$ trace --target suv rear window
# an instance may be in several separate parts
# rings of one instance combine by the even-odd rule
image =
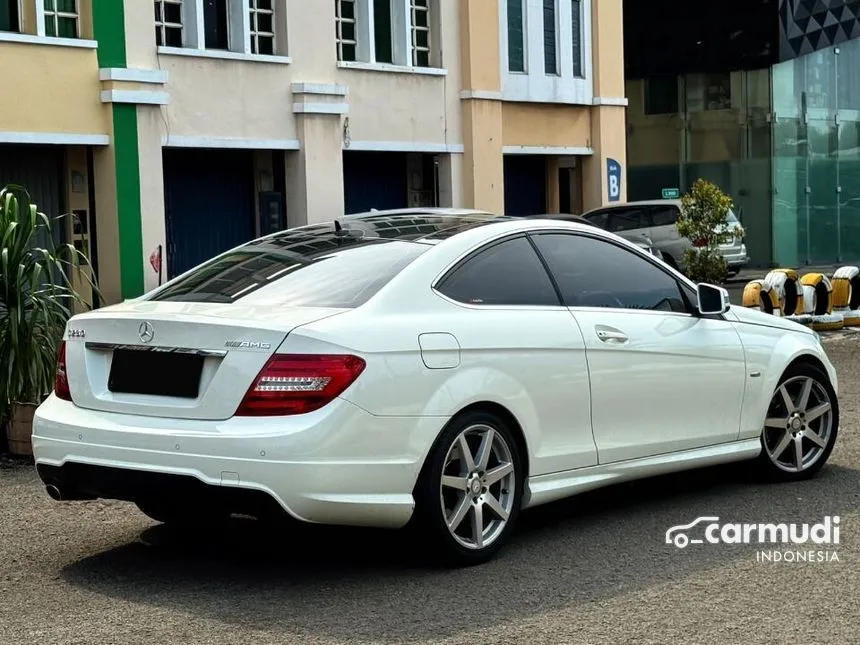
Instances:
[[[251,304],[269,303],[300,307],[354,308],[364,303],[414,260],[431,248],[431,244],[389,239],[359,237],[346,231],[338,236],[330,226],[323,225],[285,233],[249,243],[200,266],[154,295],[151,301],[231,303],[241,301]]]

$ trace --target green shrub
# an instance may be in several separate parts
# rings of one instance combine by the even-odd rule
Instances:
[[[693,241],[694,247],[685,251],[684,260],[687,275],[692,281],[719,284],[724,281],[729,270],[726,262],[718,250],[719,246],[731,240],[734,233],[727,228],[727,215],[733,204],[731,197],[722,192],[715,184],[699,178],[693,185],[688,193],[682,196],[683,210],[676,226],[680,235]]]
[[[74,301],[84,302],[72,287],[70,277],[72,269],[87,263],[85,256],[69,244],[54,246],[51,221],[32,204],[26,190],[18,186],[7,186],[0,190],[0,419],[7,417],[11,405],[17,403],[39,404],[52,390],[55,371],[56,353],[71,314],[70,307]]]

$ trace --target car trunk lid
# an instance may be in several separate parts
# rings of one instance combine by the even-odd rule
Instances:
[[[347,311],[334,308],[176,302],[141,301],[130,301],[75,317],[69,321],[66,336],[66,363],[72,398],[77,406],[89,409],[146,416],[204,420],[222,420],[232,417],[252,382],[289,333],[296,327]]]

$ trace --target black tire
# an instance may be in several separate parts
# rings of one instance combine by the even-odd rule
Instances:
[[[522,457],[513,430],[504,420],[493,414],[478,410],[464,413],[452,419],[437,439],[426,460],[413,493],[416,505],[411,527],[417,537],[426,547],[433,560],[446,566],[471,566],[487,562],[493,558],[507,541],[517,521],[522,503],[525,477]],[[482,547],[466,547],[453,536],[445,519],[443,501],[449,494],[459,496],[461,491],[446,488],[443,495],[442,476],[450,452],[461,434],[467,431],[474,432],[476,427],[491,428],[503,442],[513,468],[511,476],[489,486],[481,500],[491,495],[502,504],[510,503],[507,520],[496,528],[497,532],[490,543]],[[482,501],[472,501],[463,521],[471,526],[475,514],[474,505],[482,506],[481,513],[491,513],[495,519],[488,521],[499,522],[501,517],[493,511],[487,511]],[[485,471],[491,471],[506,462],[493,458]],[[464,490],[461,503],[473,494]],[[470,434],[472,440],[481,438]],[[513,482],[513,492],[508,488]]]
[[[817,446],[818,452],[814,462],[800,470],[792,472],[776,464],[771,454],[779,449],[779,442],[774,440],[780,438],[780,430],[776,429],[771,430],[765,424],[760,439],[763,450],[755,462],[756,470],[769,481],[788,482],[805,480],[814,477],[826,463],[830,456],[837,440],[839,425],[839,408],[838,399],[827,374],[822,369],[809,363],[796,363],[787,369],[780,379],[768,409],[768,418],[781,418],[782,406],[773,401],[780,393],[780,388],[787,383],[790,397],[797,404],[798,400],[795,394],[798,387],[802,388],[803,382],[799,379],[811,379],[818,385],[811,388],[815,393],[819,387],[829,400],[830,410],[829,426],[824,447],[818,446],[806,438],[801,444]],[[813,420],[807,422],[813,424],[810,428],[819,439],[824,421]],[[791,431],[786,427],[786,438]],[[795,453],[794,464],[798,462]],[[802,430],[806,433],[806,425]]]

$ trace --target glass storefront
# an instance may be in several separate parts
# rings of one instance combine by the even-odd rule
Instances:
[[[663,188],[687,189],[699,177],[713,181],[733,198],[747,232],[747,243],[754,267],[794,266],[860,261],[860,38],[762,70],[690,75],[679,77],[628,81],[628,199],[659,199]]]

